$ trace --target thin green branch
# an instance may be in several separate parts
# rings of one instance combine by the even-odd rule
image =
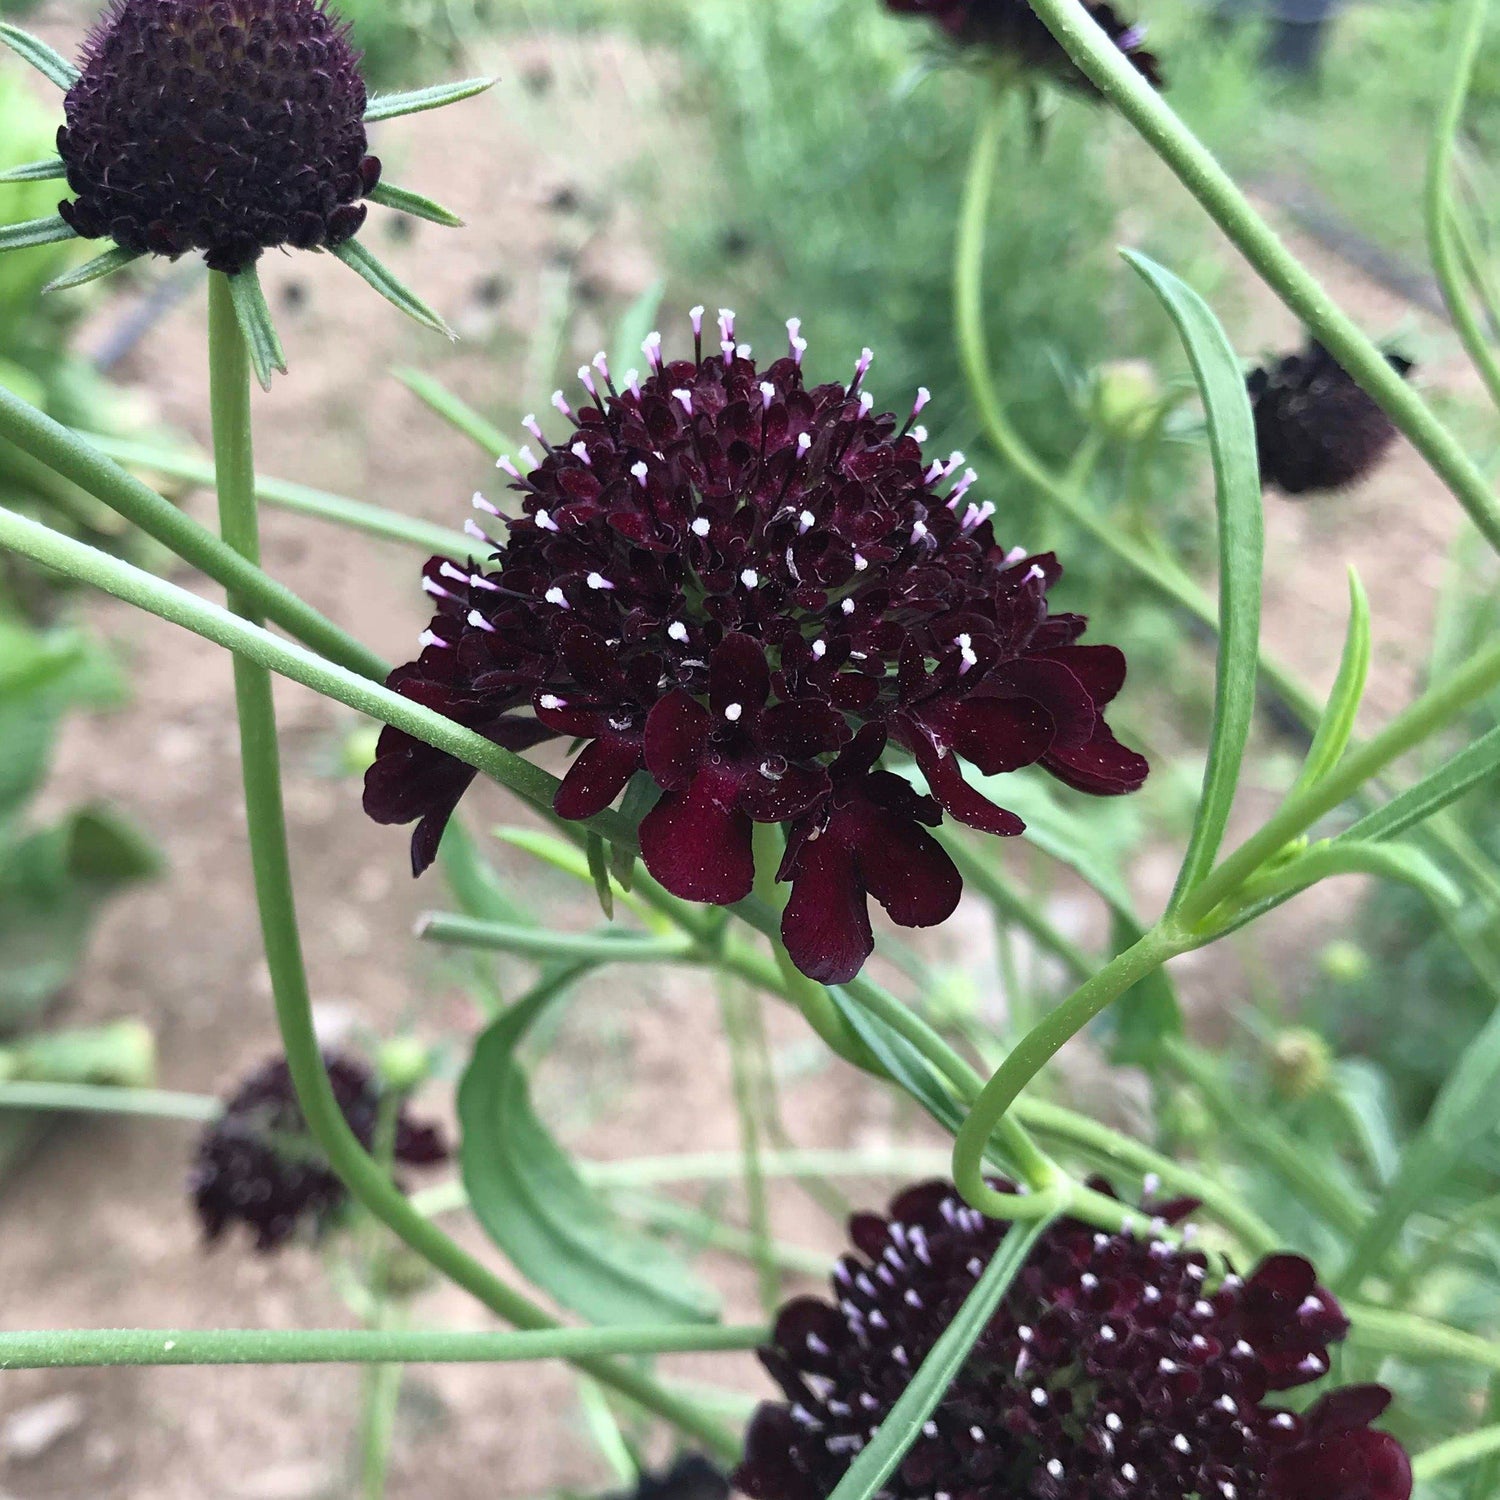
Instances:
[[[1486,478],[1450,431],[1388,361],[1383,351],[1343,312],[1315,278],[1293,256],[1213,156],[1125,56],[1079,0],[1034,0],[1035,11],[1085,74],[1134,127],[1283,302],[1373,398],[1414,445],[1491,544],[1500,550],[1500,505]]]
[[[221,1102],[212,1096],[156,1090],[97,1085],[18,1081],[0,1082],[0,1110],[24,1110],[125,1115],[191,1122],[211,1122],[222,1114]]]
[[[1492,1371],[1500,1371],[1500,1344],[1413,1314],[1347,1301],[1343,1305],[1351,1323],[1350,1341],[1359,1348],[1412,1360],[1456,1361],[1476,1365]]]
[[[463,562],[476,554],[476,542],[462,533],[384,508],[294,482],[258,475],[254,480],[258,502]],[[193,484],[213,484],[213,464],[197,455],[99,434],[88,434],[88,441],[100,452],[125,465]]]
[[[1429,253],[1446,307],[1468,355],[1484,383],[1493,403],[1500,408],[1500,360],[1474,309],[1463,281],[1461,254],[1450,215],[1458,212],[1452,193],[1452,169],[1456,145],[1483,38],[1489,0],[1464,0],[1455,17],[1449,64],[1449,85],[1440,107],[1432,141],[1425,187],[1424,203]]]
[[[566,961],[657,963],[688,959],[698,950],[693,940],[683,934],[661,937],[623,932],[607,932],[600,934],[557,932],[538,926],[494,922],[449,913],[429,913],[418,920],[416,936],[434,943],[506,952],[527,958]]]
[[[0,1333],[0,1370],[150,1366],[344,1364],[507,1363],[559,1359],[575,1362],[613,1356],[752,1349],[765,1340],[764,1328],[736,1326],[673,1325],[644,1328],[564,1328],[519,1332],[459,1332],[420,1330],[175,1330],[171,1329],[63,1330]]]
[[[1421,1483],[1429,1483],[1445,1474],[1480,1462],[1491,1455],[1500,1454],[1500,1424],[1458,1436],[1426,1450],[1413,1460],[1413,1475]]]

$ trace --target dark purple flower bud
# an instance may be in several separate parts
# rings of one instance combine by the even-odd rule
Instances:
[[[1371,1427],[1391,1399],[1380,1386],[1353,1387],[1328,1393],[1301,1416],[1265,1403],[1266,1392],[1309,1383],[1328,1371],[1327,1346],[1348,1331],[1341,1313],[1307,1262],[1292,1256],[1271,1257],[1248,1279],[1212,1276],[1203,1253],[1164,1238],[1139,1239],[1066,1220],[1046,1231],[917,1440],[882,1491],[894,1500],[990,1495],[1036,1500],[1409,1500],[1413,1476],[1399,1442]],[[971,1290],[1010,1227],[966,1207],[951,1184],[933,1181],[897,1196],[886,1217],[858,1213],[849,1225],[855,1249],[834,1271],[832,1301],[801,1297],[783,1307],[761,1359],[786,1398],[756,1411],[734,1483],[754,1500],[825,1500],[880,1425]],[[1182,1200],[1144,1206],[1158,1226],[1184,1218],[1196,1205]]]
[[[1247,387],[1253,404],[1262,483],[1296,496],[1345,488],[1367,478],[1392,445],[1398,431],[1388,416],[1320,343],[1310,340],[1305,349],[1251,372]],[[1392,353],[1387,360],[1404,377],[1413,367],[1411,361]]]
[[[558,814],[578,820],[600,813],[643,771],[661,794],[639,827],[643,857],[653,876],[680,898],[728,905],[751,893],[754,824],[783,824],[789,840],[779,877],[793,886],[782,932],[797,964],[828,982],[852,978],[872,949],[868,896],[905,926],[936,925],[954,910],[959,875],[929,832],[946,813],[982,831],[1013,836],[1024,825],[965,780],[962,762],[989,776],[1035,764],[1082,791],[1109,796],[1138,789],[1148,767],[1112,737],[1103,714],[1124,683],[1125,660],[1114,648],[1079,646],[1083,617],[1049,614],[1046,595],[1062,574],[1057,559],[999,545],[992,506],[968,498],[977,477],[959,455],[927,461],[918,419],[930,396],[921,390],[906,422],[879,412],[863,385],[873,355],[864,350],[849,383],[806,386],[799,324],[789,324],[789,353],[761,370],[735,339],[733,313],[720,313],[719,353],[704,354],[700,308],[694,359],[665,363],[658,334],[644,345],[651,373],[614,382],[602,357],[580,373],[591,399],[576,412],[559,392],[554,402],[575,430],[553,445],[532,417],[526,423],[543,456],[523,449],[526,470],[502,460],[522,498],[520,516],[506,517],[481,495],[475,506],[508,529],[500,541],[469,522],[489,562],[430,561],[422,585],[438,606],[419,659],[393,676],[391,686],[515,750],[552,735],[584,742],[555,799]],[[365,808],[380,823],[417,822],[412,863],[421,872],[473,771],[388,729],[366,782]],[[924,797],[880,760],[893,746],[914,758],[933,795]]]
[[[1051,76],[1055,81],[1088,93],[1097,93],[1092,83],[1070,58],[1026,0],[885,0],[888,9],[898,14],[927,16],[957,45],[982,49],[1006,60]],[[1085,0],[1089,12],[1119,49],[1154,87],[1161,89],[1165,82],[1158,57],[1144,47],[1146,27],[1126,22],[1108,0]]]
[[[258,1067],[226,1101],[223,1116],[203,1133],[189,1181],[190,1193],[209,1242],[215,1241],[235,1222],[243,1222],[253,1234],[257,1251],[274,1252],[301,1231],[315,1236],[330,1226],[344,1206],[348,1195],[308,1133],[284,1057]],[[333,1090],[347,1124],[368,1151],[374,1144],[381,1102],[381,1086],[366,1063],[346,1053],[328,1053],[324,1056]],[[447,1159],[447,1148],[438,1129],[411,1119],[403,1105],[396,1119],[395,1160],[410,1167],[433,1166]]]
[[[174,257],[201,249],[210,268],[231,274],[243,270],[270,247],[333,248],[355,235],[365,220],[364,198],[379,184],[380,162],[368,155],[364,118],[368,97],[347,27],[325,10],[321,0],[116,0],[85,43],[81,76],[66,94],[66,123],[57,140],[75,199],[58,205],[63,218],[85,239],[110,238],[126,250]]]

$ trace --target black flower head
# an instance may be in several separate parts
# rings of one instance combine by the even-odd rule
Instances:
[[[82,74],[68,92],[58,145],[75,199],[58,205],[63,218],[85,239],[111,238],[124,250],[175,257],[199,249],[212,269],[237,273],[274,246],[337,247],[359,231],[368,212],[362,201],[380,181],[380,162],[366,152],[366,89],[347,27],[328,13],[320,0],[115,0],[84,46]]]
[[[583,742],[555,802],[560,816],[584,820],[602,811],[644,770],[658,795],[639,832],[649,872],[679,898],[728,905],[751,893],[753,824],[783,823],[788,847],[779,875],[793,886],[782,933],[798,967],[826,983],[852,978],[872,949],[867,894],[905,926],[933,926],[950,916],[961,892],[957,870],[929,831],[946,813],[983,832],[1016,835],[1024,825],[964,779],[960,756],[987,776],[1037,764],[1072,786],[1100,796],[1136,790],[1147,764],[1113,738],[1103,712],[1124,683],[1125,659],[1114,647],[1078,645],[1084,618],[1049,614],[1046,595],[1062,573],[1055,557],[1002,546],[961,454],[924,460],[923,389],[906,421],[878,412],[863,384],[872,356],[865,350],[849,383],[806,385],[799,324],[790,324],[790,353],[760,370],[722,312],[717,352],[705,356],[697,308],[695,359],[665,362],[656,333],[646,343],[651,373],[612,381],[602,356],[580,373],[590,397],[580,410],[553,399],[574,430],[554,446],[526,419],[543,457],[522,449],[525,471],[502,459],[523,502],[498,543],[471,520],[470,533],[493,550],[488,565],[432,559],[423,586],[438,603],[419,659],[392,676],[393,688],[514,749],[553,735]],[[365,808],[380,823],[418,822],[411,849],[418,874],[432,861],[443,828],[475,773],[445,754],[388,729],[366,781]],[[881,764],[893,745],[916,760],[929,795]]]
[[[316,1235],[326,1229],[346,1203],[346,1190],[328,1166],[307,1130],[284,1058],[277,1058],[256,1069],[226,1101],[223,1115],[202,1135],[189,1183],[191,1195],[208,1239],[215,1242],[236,1220],[245,1223],[261,1252],[275,1251],[301,1230]],[[325,1054],[325,1065],[343,1116],[366,1150],[374,1145],[382,1088],[365,1062],[346,1054]],[[433,1165],[446,1159],[447,1149],[437,1128],[412,1121],[403,1106],[396,1121],[395,1159],[409,1166]]]
[[[696,1453],[684,1453],[677,1457],[669,1467],[661,1471],[643,1470],[634,1491],[616,1496],[611,1500],[729,1500],[730,1487],[727,1475],[707,1457]]]
[[[928,16],[954,44],[983,51],[1018,66],[1050,76],[1054,81],[1087,93],[1097,93],[1093,84],[1071,59],[1026,0],[885,0],[888,9],[896,13]],[[1108,0],[1085,0],[1089,13],[1147,81],[1160,90],[1165,82],[1158,57],[1144,47],[1145,27],[1126,22]]]
[[[1390,1396],[1374,1385],[1336,1390],[1299,1415],[1270,1403],[1267,1395],[1317,1381],[1329,1372],[1328,1346],[1346,1334],[1348,1322],[1307,1261],[1286,1254],[1265,1259],[1248,1279],[1211,1277],[1204,1254],[1161,1238],[1139,1239],[1064,1220],[1044,1234],[961,1370],[882,1493],[894,1500],[1406,1500],[1413,1486],[1409,1461],[1395,1438],[1371,1428]],[[762,1360],[787,1399],[757,1410],[734,1482],[754,1500],[825,1500],[887,1414],[975,1284],[1009,1227],[965,1206],[950,1183],[936,1182],[909,1189],[892,1202],[888,1217],[855,1215],[850,1232],[858,1253],[842,1258],[833,1276],[834,1302],[800,1298],[783,1307]],[[1185,1217],[1196,1205],[1183,1200],[1147,1208],[1162,1228]]]
[[[1304,350],[1252,371],[1247,382],[1253,406],[1262,481],[1293,496],[1335,490],[1357,483],[1370,474],[1395,440],[1397,430],[1387,415],[1319,342],[1310,339]],[[1403,377],[1413,368],[1411,361],[1393,353],[1386,358]]]
[[[0,228],[0,252],[80,238],[113,241],[112,248],[50,284],[52,291],[99,279],[146,253],[174,258],[201,250],[209,267],[230,277],[235,307],[263,385],[285,364],[254,267],[265,250],[280,247],[331,251],[417,322],[448,334],[447,324],[384,268],[356,236],[367,218],[367,199],[449,227],[462,221],[416,193],[382,183],[380,161],[368,153],[366,124],[468,98],[490,86],[481,78],[369,101],[348,27],[325,8],[325,0],[114,0],[84,45],[81,69],[15,26],[0,21],[0,38],[67,93],[56,158],[15,168],[1,182],[65,179],[74,196],[59,203],[57,216]]]

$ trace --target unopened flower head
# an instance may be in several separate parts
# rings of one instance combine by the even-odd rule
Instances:
[[[1391,1398],[1376,1385],[1334,1390],[1298,1414],[1267,1398],[1327,1376],[1330,1345],[1346,1336],[1348,1322],[1307,1261],[1293,1255],[1273,1255],[1245,1279],[1212,1275],[1205,1255],[1166,1236],[1196,1205],[1181,1200],[1147,1206],[1157,1237],[1140,1239],[1065,1220],[1046,1231],[903,1461],[882,1489],[893,1500],[934,1500],[957,1496],[1055,1500],[1409,1500],[1413,1474],[1397,1440],[1371,1427]],[[784,1306],[761,1358],[786,1399],[758,1409],[735,1484],[754,1500],[825,1500],[885,1419],[980,1277],[1010,1227],[965,1206],[950,1183],[932,1182],[901,1193],[885,1217],[859,1213],[850,1223],[855,1249],[834,1270],[832,1301],[801,1297]]]
[[[1094,86],[1067,54],[1026,0],[885,0],[888,9],[898,14],[924,16],[932,20],[952,43],[1009,64],[1042,73],[1062,84],[1091,94]],[[1092,16],[1128,60],[1154,87],[1163,88],[1164,80],[1159,59],[1145,47],[1145,27],[1125,20],[1109,0],[1084,0]]]
[[[190,1193],[208,1240],[215,1241],[235,1222],[244,1223],[261,1252],[275,1251],[300,1233],[314,1237],[330,1226],[346,1203],[347,1193],[310,1136],[284,1058],[275,1058],[252,1072],[226,1100],[222,1116],[203,1133],[190,1177]],[[329,1053],[324,1057],[333,1091],[346,1121],[367,1151],[374,1146],[382,1089],[371,1069],[361,1059],[345,1053]],[[438,1130],[413,1120],[403,1106],[397,1116],[394,1152],[397,1162],[417,1167],[442,1163],[448,1153]]]
[[[929,462],[912,432],[916,412],[892,417],[861,398],[871,359],[862,353],[845,382],[808,387],[797,348],[761,369],[737,345],[726,313],[732,350],[666,363],[659,354],[640,391],[611,389],[569,413],[574,427],[513,484],[522,503],[487,563],[429,562],[423,585],[438,604],[421,657],[394,674],[392,687],[516,750],[553,736],[585,742],[556,797],[556,812],[573,820],[601,813],[644,770],[659,794],[640,827],[641,852],[652,875],[680,898],[727,905],[751,892],[753,823],[785,824],[788,845],[778,876],[792,885],[782,936],[803,972],[830,983],[853,977],[872,948],[868,895],[904,926],[933,926],[951,915],[961,891],[957,869],[929,831],[947,814],[984,833],[1018,834],[1023,823],[965,780],[962,761],[988,776],[1035,764],[1082,791],[1107,795],[1138,789],[1148,767],[1109,732],[1103,711],[1124,683],[1125,659],[1114,647],[1079,645],[1084,618],[1049,613],[1046,596],[1062,572],[1057,560],[997,539],[993,506],[973,499],[961,454]],[[450,757],[389,729],[366,782],[366,810],[380,822],[417,822],[412,861],[421,872],[474,772]],[[916,760],[928,793],[888,767],[893,746]]]
[[[66,119],[58,144],[75,198],[60,205],[62,216],[85,239],[109,238],[128,251],[174,257],[200,249],[212,269],[237,273],[272,247],[333,248],[357,234],[367,214],[362,201],[380,181],[380,162],[367,153],[365,84],[347,30],[318,0],[117,0],[85,43],[82,74],[66,95]]]
[[[1247,381],[1254,410],[1262,482],[1295,496],[1343,489],[1368,477],[1391,447],[1397,434],[1394,423],[1323,345],[1311,339],[1302,351],[1291,353],[1252,372]],[[1393,353],[1386,358],[1403,377],[1413,368],[1412,361]]]

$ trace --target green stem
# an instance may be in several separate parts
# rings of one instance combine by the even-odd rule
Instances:
[[[129,1115],[181,1121],[206,1123],[218,1119],[222,1112],[221,1102],[212,1096],[154,1090],[95,1085],[19,1081],[0,1083],[0,1110],[48,1111]]]
[[[1287,249],[1216,160],[1099,26],[1080,0],[1035,0],[1034,9],[1079,67],[1140,134],[1277,295],[1381,407],[1443,481],[1493,547],[1500,549],[1500,505],[1481,471],[1420,396],[1390,365],[1384,353],[1338,306],[1318,282]]]
[[[435,943],[500,951],[527,958],[573,962],[613,962],[650,963],[678,961],[696,956],[698,948],[687,936],[656,937],[629,933],[558,933],[540,927],[496,922],[450,913],[429,913],[419,920],[416,931],[418,937]]]
[[[1222,862],[1184,902],[1178,915],[1186,925],[1199,923],[1293,841],[1405,753],[1453,721],[1477,701],[1500,685],[1500,642],[1477,653],[1467,664],[1422,696],[1370,740],[1352,749],[1338,765],[1317,783],[1291,795],[1261,829]]]
[[[1464,0],[1455,19],[1449,69],[1449,86],[1442,102],[1433,136],[1425,188],[1425,214],[1430,257],[1446,306],[1465,349],[1483,381],[1495,406],[1500,407],[1500,363],[1463,283],[1463,270],[1450,214],[1456,213],[1452,191],[1453,156],[1482,40],[1488,11],[1488,0]]]
[[[246,812],[253,875],[272,992],[289,1070],[309,1130],[356,1201],[432,1264],[509,1323],[526,1330],[554,1327],[549,1315],[490,1272],[428,1220],[417,1214],[362,1146],[343,1116],[325,1069],[315,1031],[297,921],[285,823],[270,673],[261,665],[239,656],[234,660]],[[257,544],[253,462],[249,418],[250,362],[224,275],[210,274],[210,383],[221,522],[226,539],[253,562]],[[735,1452],[738,1442],[715,1423],[636,1369],[591,1358],[582,1364],[586,1371],[724,1453]]]
[[[1416,1315],[1346,1301],[1343,1306],[1351,1322],[1351,1342],[1357,1346],[1379,1353],[1417,1360],[1456,1361],[1473,1364],[1492,1371],[1500,1371],[1500,1344]]]
[[[421,1330],[177,1330],[173,1329],[63,1330],[0,1333],[0,1370],[151,1366],[349,1364],[509,1363],[557,1359],[596,1365],[607,1357],[660,1355],[678,1352],[717,1352],[752,1349],[766,1340],[763,1327],[673,1325],[642,1328],[557,1328],[521,1332]]]
[[[1488,1457],[1500,1453],[1500,1425],[1493,1425],[1451,1439],[1426,1450],[1412,1461],[1413,1476],[1421,1483],[1429,1483],[1444,1474],[1479,1462]]]
[[[0,438],[4,438],[107,505],[178,556],[242,597],[255,601],[263,615],[327,659],[361,676],[383,680],[388,669],[382,660],[217,537],[66,428],[0,387]]]
[[[412,546],[462,562],[476,553],[476,543],[464,534],[384,508],[296,483],[258,475],[254,481],[258,502],[386,540]],[[87,435],[94,448],[119,463],[191,483],[213,485],[214,465],[190,453],[183,453],[97,434]]]
[[[981,1091],[957,1135],[953,1158],[954,1180],[969,1204],[997,1217],[1005,1212],[1006,1198],[986,1186],[983,1161],[993,1134],[1003,1125],[1013,1101],[1042,1068],[1072,1038],[1117,999],[1175,955],[1193,946],[1166,929],[1156,927],[1099,971],[1045,1017],[1014,1048]]]
[[[301,646],[282,639],[178,587],[16,513],[0,508],[0,544],[67,576],[92,585],[370,717],[400,729],[470,765],[549,814],[558,781],[546,771],[455,722]],[[607,812],[575,827],[591,830],[626,848],[635,847],[635,830],[619,813]]]
[[[382,1500],[385,1495],[401,1388],[405,1367],[399,1363],[370,1364],[363,1371],[359,1444],[363,1500]],[[394,1310],[384,1309],[378,1327],[378,1331],[390,1331],[390,1324],[399,1314]]]

